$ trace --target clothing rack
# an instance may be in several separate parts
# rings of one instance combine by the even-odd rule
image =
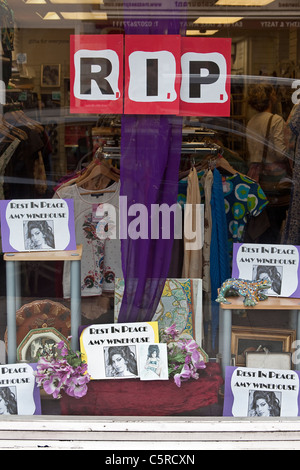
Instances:
[[[220,146],[216,144],[208,144],[204,142],[194,142],[192,143],[186,143],[182,144],[181,151],[181,155],[202,155],[200,156],[212,155],[216,156],[222,152],[222,150]],[[107,159],[121,159],[120,147],[115,147],[103,146],[100,152],[102,154],[102,158]]]

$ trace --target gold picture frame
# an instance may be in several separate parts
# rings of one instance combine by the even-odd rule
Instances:
[[[59,64],[45,64],[41,65],[41,87],[55,88],[60,87],[61,77],[61,65]]]
[[[293,350],[292,346],[294,341],[296,340],[296,331],[291,329],[276,329],[253,327],[247,327],[233,326],[231,336],[231,351],[232,355],[235,359],[235,365],[239,367],[246,367],[246,356],[247,352],[254,352],[256,351],[274,353],[291,353]]]

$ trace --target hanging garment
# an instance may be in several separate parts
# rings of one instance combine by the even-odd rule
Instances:
[[[119,316],[119,322],[148,321],[152,319],[160,299],[170,266],[174,236],[174,226],[170,216],[170,233],[165,239],[162,235],[162,227],[159,227],[158,238],[154,238],[151,229],[153,221],[151,217],[151,211],[155,204],[161,205],[165,204],[170,208],[176,206],[178,187],[178,177],[181,149],[181,134],[182,126],[177,117],[157,116],[125,116],[126,124],[122,128],[121,151],[121,196],[126,196],[128,211],[136,204],[141,204],[145,211],[140,215],[142,226],[148,227],[147,232],[138,239],[129,234],[121,239],[122,266],[125,282],[125,289]],[[135,219],[130,217],[125,222],[122,218],[127,211],[120,207],[121,225],[123,220],[122,232],[126,233]]]
[[[262,190],[260,185],[246,176],[239,174],[231,176],[222,176],[222,183],[226,216],[228,235],[228,252],[230,256],[230,260],[232,259],[233,243],[238,243],[242,242],[246,225],[250,218],[259,216],[269,204],[266,196]]]
[[[219,323],[219,304],[213,299],[216,299],[218,295],[218,290],[224,281],[230,277],[230,261],[227,247],[228,247],[227,221],[226,219],[224,199],[222,184],[222,178],[220,172],[215,168],[212,189],[211,203],[212,215],[212,232],[210,252],[210,268],[211,284],[212,306],[212,342],[214,348],[214,344]]]
[[[114,183],[109,188],[113,193],[104,193],[97,197],[90,193],[92,192],[73,185],[58,189],[53,198],[73,199],[74,203],[75,232],[77,244],[82,244],[84,254],[81,264],[81,296],[91,296],[100,295],[104,292],[114,292],[114,277],[122,277],[120,244],[118,227],[119,213],[119,199],[120,183]],[[93,215],[93,207],[97,206],[105,203],[109,204],[115,209],[116,219],[116,227],[110,226],[110,229],[116,229],[116,239],[110,238],[102,239],[97,236],[97,228],[98,222]],[[64,262],[63,285],[63,291],[65,299],[70,297],[70,262]],[[115,223],[112,219],[111,224]]]
[[[19,139],[15,138],[0,156],[0,200],[5,199],[3,187],[5,169],[14,153],[19,145],[21,141]]]
[[[211,197],[213,181],[213,173],[211,170],[207,170],[201,178],[200,182],[204,189],[205,204],[204,207],[204,233],[203,256],[203,274],[202,278],[203,292],[203,315],[205,334],[205,338],[210,341],[208,327],[211,323],[212,318],[211,305],[211,289],[210,266],[210,251],[212,231]]]
[[[197,278],[202,279],[202,258],[203,252],[202,248],[203,240],[202,228],[201,225],[205,222],[200,220],[201,215],[200,208],[201,200],[198,177],[196,169],[194,167],[188,176],[188,182],[186,203],[185,212],[185,220],[184,225],[185,229],[184,246],[184,258],[183,263],[182,278]],[[196,236],[191,240],[191,235],[197,232]],[[189,248],[191,244],[193,245],[192,249]],[[189,227],[188,234],[187,231],[187,227]],[[199,244],[200,242],[200,246],[194,246]]]

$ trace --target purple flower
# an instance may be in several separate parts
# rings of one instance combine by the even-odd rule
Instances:
[[[69,350],[68,350],[67,346],[64,341],[60,341],[56,346],[60,351],[61,356],[65,357],[66,356],[69,354]]]
[[[65,390],[68,395],[76,398],[80,398],[86,395],[87,391],[87,383],[90,379],[90,375],[86,375],[84,376],[76,377],[74,376],[70,378],[67,385],[66,390]]]
[[[62,341],[57,344],[57,352],[48,355],[44,357],[40,357],[38,362],[36,371],[35,373],[37,385],[44,388],[45,392],[51,395],[55,398],[60,398],[63,391],[72,396],[79,398],[83,396],[87,393],[87,384],[90,380],[90,376],[87,372],[87,364],[81,361],[80,353],[75,353],[66,345],[64,341]]]
[[[181,387],[181,376],[180,374],[176,374],[174,377],[174,381],[177,386],[180,387]]]
[[[175,340],[177,336],[178,337],[179,332],[176,328],[176,324],[175,323],[173,324],[169,327],[165,329],[166,334],[170,335],[173,339],[174,340]]]

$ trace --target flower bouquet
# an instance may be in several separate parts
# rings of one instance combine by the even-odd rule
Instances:
[[[50,350],[44,355],[40,356],[37,365],[37,369],[35,373],[37,385],[43,388],[46,393],[53,396],[53,398],[61,398],[61,394],[63,391],[71,397],[80,398],[87,394],[87,384],[91,378],[87,371],[87,365],[81,358],[81,353],[72,351],[72,350],[64,341],[60,341]]]
[[[168,355],[168,367],[169,377],[173,377],[176,385],[180,387],[182,382],[191,379],[198,379],[199,375],[198,371],[206,368],[206,366],[202,356],[198,345],[194,339],[184,338],[179,336],[179,332],[176,328],[176,324],[173,325],[161,331],[160,341],[167,343]]]

